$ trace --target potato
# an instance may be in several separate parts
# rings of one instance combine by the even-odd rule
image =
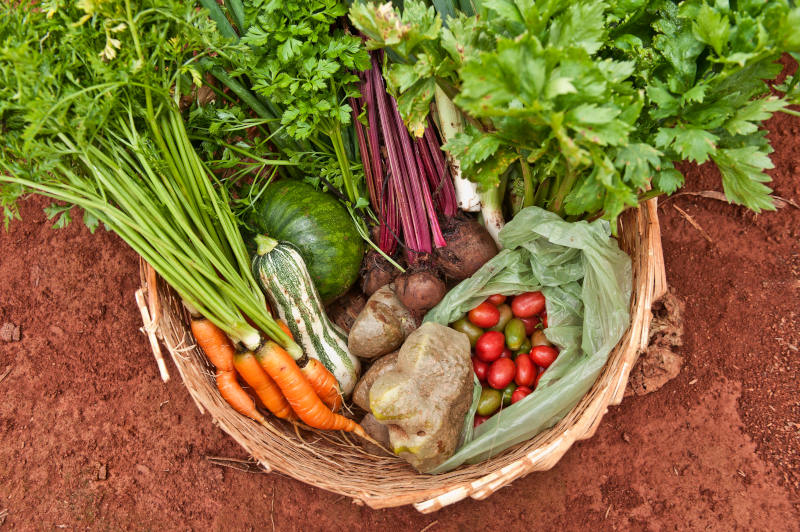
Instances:
[[[390,448],[389,432],[388,428],[376,420],[372,414],[368,412],[359,423],[368,435],[385,447],[385,449],[365,440],[359,439],[366,450],[375,454],[386,454],[386,449]]]
[[[382,356],[395,350],[401,345],[407,336],[417,328],[417,322],[414,316],[398,299],[393,290],[393,285],[387,285],[376,291],[368,300],[364,308],[353,324],[348,337],[348,347],[351,353],[359,358],[372,359]]]
[[[366,411],[370,412],[369,399],[369,391],[375,380],[386,372],[394,368],[398,356],[398,352],[393,352],[376,360],[363,375],[356,385],[353,392],[352,399],[354,403]]]

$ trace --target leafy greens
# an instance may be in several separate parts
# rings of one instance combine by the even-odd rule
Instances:
[[[673,166],[680,161],[717,164],[727,199],[757,211],[774,209],[767,185],[771,148],[760,123],[797,100],[797,83],[787,82],[785,97],[772,96],[765,81],[775,78],[782,66],[776,62],[783,52],[800,52],[800,8],[785,0],[764,1],[642,0],[488,0],[475,3],[475,15],[454,9],[450,2],[435,2],[445,17],[419,0],[406,0],[401,13],[389,4],[355,3],[350,10],[351,21],[368,37],[368,48],[389,48],[392,59],[384,69],[409,130],[413,132],[429,113],[435,86],[450,96],[470,122],[463,132],[449,140],[445,148],[460,160],[464,173],[485,191],[499,188],[506,176],[517,182],[509,188],[524,196],[520,206],[535,204],[572,219],[602,216],[613,222],[621,211],[645,198],[672,193],[683,184],[683,175]]]

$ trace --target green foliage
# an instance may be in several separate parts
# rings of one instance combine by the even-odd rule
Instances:
[[[346,102],[347,97],[358,95],[357,85],[358,77],[351,71],[368,69],[369,56],[357,37],[349,35],[334,27],[336,19],[347,12],[345,5],[335,0],[294,1],[255,0],[245,2],[245,24],[247,28],[240,41],[249,46],[246,61],[236,67],[248,73],[254,90],[282,108],[281,122],[290,135],[298,139],[308,138],[317,128],[328,132],[332,123],[349,124],[351,109]]]
[[[357,71],[370,68],[369,56],[360,39],[344,31],[337,20],[347,12],[345,4],[337,0],[290,1],[250,0],[226,2],[226,12],[212,0],[199,0],[210,7],[210,15],[223,33],[241,34],[237,53],[211,58],[205,65],[217,79],[236,93],[238,100],[206,104],[204,112],[195,114],[192,127],[204,131],[207,139],[219,139],[219,130],[227,129],[215,113],[233,113],[238,124],[253,111],[263,120],[257,135],[248,141],[245,149],[256,154],[264,154],[273,145],[294,165],[286,171],[295,177],[312,176],[307,181],[324,184],[344,193],[350,205],[361,206],[368,203],[364,196],[363,175],[354,133],[351,126],[352,110],[348,102],[350,98],[359,96]],[[225,155],[247,166],[247,157],[242,154],[232,156],[229,149]],[[241,17],[234,12],[233,6],[241,6]],[[234,30],[225,14],[237,23]],[[215,168],[219,158],[212,162]]]
[[[732,201],[757,210],[774,208],[766,185],[770,146],[758,127],[774,113],[800,101],[797,75],[778,87],[786,93],[784,97],[770,96],[766,81],[774,78],[781,68],[777,60],[783,52],[800,53],[800,8],[785,0],[757,2],[642,0],[484,0],[473,17],[460,11],[443,21],[419,0],[407,0],[401,14],[388,4],[355,3],[350,10],[351,21],[368,37],[367,47],[392,49],[391,61],[386,68],[390,89],[397,94],[408,127],[413,132],[429,113],[431,87],[437,83],[471,121],[472,126],[445,146],[461,161],[464,174],[485,189],[498,186],[515,160],[529,161],[537,185],[537,203],[563,215],[591,217],[601,214],[611,221],[625,208],[654,193],[672,193],[683,185],[683,177],[673,166],[678,161],[713,162],[720,170],[726,195]]]

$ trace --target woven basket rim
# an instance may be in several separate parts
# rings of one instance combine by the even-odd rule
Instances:
[[[238,414],[219,395],[213,382],[213,368],[193,342],[184,309],[171,289],[142,261],[140,271],[142,288],[137,293],[137,300],[157,361],[161,358],[157,337],[166,347],[200,413],[208,411],[214,422],[248,451],[265,470],[282,473],[309,484],[353,498],[358,503],[380,508],[413,504],[418,511],[428,513],[468,497],[480,500],[527,473],[551,469],[576,441],[592,437],[608,407],[621,402],[630,372],[640,352],[647,346],[652,304],[666,292],[666,284],[656,198],[620,216],[618,244],[632,257],[633,285],[631,304],[631,325],[612,352],[606,365],[592,388],[560,423],[480,464],[462,466],[454,471],[438,475],[419,474],[399,458],[371,455],[345,434],[333,434],[320,431],[300,432],[283,421],[271,419],[267,429]],[[167,369],[159,362],[163,378]],[[145,304],[143,293],[150,296]]]

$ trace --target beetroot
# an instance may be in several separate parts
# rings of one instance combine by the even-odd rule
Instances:
[[[496,245],[488,231],[476,221],[470,218],[462,217],[455,217],[448,220],[442,226],[443,232],[447,245],[441,248],[437,248],[434,253],[434,259],[436,264],[447,277],[460,281],[469,277],[498,253]]]
[[[384,286],[390,283],[400,272],[385,259],[381,254],[374,250],[370,250],[365,256],[361,270],[361,288],[368,298],[379,289]]]
[[[446,287],[444,282],[437,273],[435,268],[427,260],[420,260],[394,280],[395,292],[398,298],[405,306],[413,311],[424,312],[436,305],[445,295]]]

